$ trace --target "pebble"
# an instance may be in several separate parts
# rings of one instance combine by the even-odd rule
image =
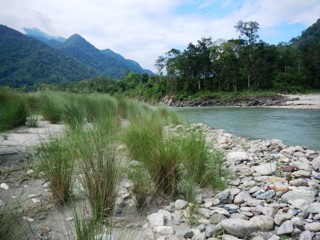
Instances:
[[[243,238],[247,236],[251,233],[259,230],[259,226],[256,224],[252,222],[246,220],[240,219],[226,219],[222,221],[221,221],[220,225],[226,232],[234,236]]]
[[[179,199],[175,201],[175,205],[174,205],[176,210],[179,210],[184,209],[188,206],[188,202],[184,201],[186,200]]]
[[[283,235],[290,234],[292,233],[294,229],[293,230],[293,225],[290,220],[285,221],[277,230],[276,233],[278,235]]]
[[[0,186],[0,188],[4,188],[2,189],[8,190],[9,189],[9,185],[5,183],[1,183]]]
[[[305,225],[305,229],[310,231],[313,232],[319,232],[320,230],[320,222],[310,222],[312,223],[308,223]]]

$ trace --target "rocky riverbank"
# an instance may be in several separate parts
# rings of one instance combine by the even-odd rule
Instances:
[[[280,106],[284,105],[287,99],[285,96],[277,95],[275,96],[271,96],[249,97],[236,97],[228,99],[224,99],[216,97],[207,97],[207,98],[188,100],[190,99],[178,100],[173,100],[167,96],[162,101],[167,105],[173,107],[190,107],[213,106],[267,106]]]
[[[320,109],[320,94],[293,94],[289,95],[279,94],[280,95],[273,96],[239,97],[235,97],[230,99],[224,100],[220,98],[209,98],[189,100],[190,99],[180,100],[172,100],[168,95],[161,101],[166,105],[174,107],[190,107],[213,106],[236,106],[241,107],[250,106],[254,106],[278,108],[303,109]]]
[[[197,195],[196,203],[188,203],[182,199],[177,200],[157,212],[147,216],[148,223],[146,232],[150,239],[214,239],[218,237],[222,239],[253,239],[257,240],[268,239],[276,240],[281,239],[299,239],[303,240],[320,239],[320,197],[319,193],[320,185],[320,153],[299,146],[291,147],[286,146],[279,140],[250,140],[237,137],[222,130],[215,130],[202,124],[196,124],[191,127],[205,130],[207,143],[213,148],[225,150],[225,168],[229,170],[231,178],[228,182],[228,188],[219,193],[201,192]],[[177,132],[178,126],[170,129]],[[193,225],[189,225],[192,218]]]
[[[200,240],[217,238],[226,240],[247,239],[261,240],[298,239],[305,240],[320,239],[320,152],[297,146],[285,146],[281,140],[251,140],[233,135],[222,130],[217,130],[202,124],[194,124],[190,126],[177,125],[165,127],[164,131],[178,134],[184,131],[204,131],[209,151],[221,150],[224,154],[224,169],[229,172],[227,188],[220,192],[208,189],[198,189],[196,193],[196,202],[188,203],[182,198],[165,205],[155,204],[153,210],[142,216],[133,210],[135,203],[131,181],[124,181],[120,186],[117,204],[121,213],[115,220],[121,227],[114,226],[114,238],[102,234],[103,239],[118,239],[116,233],[129,231],[130,233],[122,236],[123,239],[155,239],[160,240],[189,239]],[[8,160],[4,162],[7,167],[1,169],[0,186],[1,206],[5,200],[2,196],[21,199],[21,208],[25,221],[37,223],[37,236],[53,239],[69,239],[65,236],[72,236],[73,215],[71,210],[66,208],[58,209],[50,201],[49,183],[44,179],[34,178],[31,170],[20,167],[8,166]],[[46,127],[59,134],[63,132],[63,125],[51,125],[44,122],[42,127],[35,129],[24,129],[15,130],[2,136],[1,143],[3,147],[28,147],[31,142],[35,143],[46,138],[48,131]],[[35,141],[28,140],[28,134],[32,135],[36,131],[34,137]],[[17,144],[14,139],[20,139]],[[119,146],[124,150],[126,146]],[[83,194],[80,190],[77,194]]]

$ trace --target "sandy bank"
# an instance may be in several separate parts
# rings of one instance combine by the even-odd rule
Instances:
[[[279,108],[298,109],[320,109],[320,94],[289,94],[287,95],[281,95],[288,99],[284,104],[279,106],[275,105],[276,106],[269,106],[272,108]]]

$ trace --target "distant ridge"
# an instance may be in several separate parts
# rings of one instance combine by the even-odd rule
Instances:
[[[51,47],[43,43],[6,26],[0,24],[0,85],[7,85],[17,87],[24,85],[32,85],[36,83],[56,83],[66,81],[77,81],[97,76],[96,70],[70,57],[63,54],[58,50]]]
[[[26,35],[41,41],[52,47],[57,49],[64,53],[64,54],[74,58],[79,61],[95,69],[99,75],[107,76],[114,78],[120,78],[124,76],[129,72],[133,72],[141,74],[145,73],[150,74],[154,74],[149,70],[143,69],[138,63],[130,59],[126,59],[121,55],[112,51],[111,49],[100,50],[95,47],[80,35],[78,34],[74,34],[67,39],[59,37],[54,37],[42,32],[38,29],[31,29],[25,28]]]

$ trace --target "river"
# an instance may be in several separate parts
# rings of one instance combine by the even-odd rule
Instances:
[[[217,129],[223,129],[238,136],[246,137],[252,139],[281,139],[286,145],[295,146],[305,146],[311,149],[320,150],[320,110],[277,109],[268,108],[236,107],[199,107],[197,108],[174,108],[178,115],[190,122],[197,123],[201,122]]]

